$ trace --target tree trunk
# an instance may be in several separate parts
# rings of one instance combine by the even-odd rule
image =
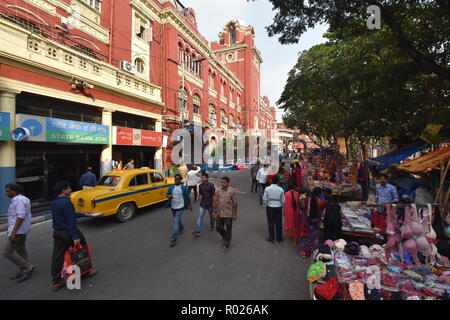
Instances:
[[[347,156],[347,160],[350,160],[350,154],[349,141],[349,137],[346,136],[345,139],[345,143]]]

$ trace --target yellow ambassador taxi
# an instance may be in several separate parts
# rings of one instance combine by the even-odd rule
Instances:
[[[116,215],[117,220],[121,222],[128,222],[133,216],[136,208],[140,208],[168,200],[166,194],[170,186],[174,184],[174,178],[164,178],[159,171],[147,168],[124,170],[111,172],[102,177],[96,186],[92,189],[75,192],[71,194],[71,200],[77,212],[88,213],[92,217],[103,217],[112,215]]]

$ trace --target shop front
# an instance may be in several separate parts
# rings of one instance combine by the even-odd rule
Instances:
[[[153,131],[116,126],[114,126],[113,129],[113,170],[121,170],[128,162],[132,158],[135,162],[135,168],[147,167],[152,168],[159,169],[160,164],[156,158],[157,152],[162,146],[162,133]]]
[[[109,126],[83,122],[24,114],[16,114],[16,126],[29,129],[29,134],[24,140],[16,142],[16,179],[24,188],[27,195],[31,199],[33,211],[45,210],[54,196],[53,188],[57,181],[68,181],[75,190],[80,189],[79,179],[89,165],[98,178],[100,171],[100,159],[103,146],[109,144],[110,140]]]

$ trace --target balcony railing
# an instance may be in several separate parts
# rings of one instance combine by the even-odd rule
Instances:
[[[30,21],[20,16],[18,12],[9,8],[0,5],[0,19],[4,19],[30,31],[32,33],[42,37],[56,42],[85,54],[100,61],[109,62],[109,56],[102,53],[97,50],[90,49],[83,45],[82,43],[70,38],[68,34],[68,30],[54,28],[53,26],[49,26],[35,22]]]

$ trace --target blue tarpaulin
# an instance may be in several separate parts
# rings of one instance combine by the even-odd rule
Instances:
[[[376,166],[378,170],[383,170],[387,168],[391,164],[398,163],[416,153],[424,149],[429,146],[428,143],[422,140],[418,140],[410,145],[393,151],[389,153],[379,157],[375,158],[370,158],[365,162],[369,165]]]

